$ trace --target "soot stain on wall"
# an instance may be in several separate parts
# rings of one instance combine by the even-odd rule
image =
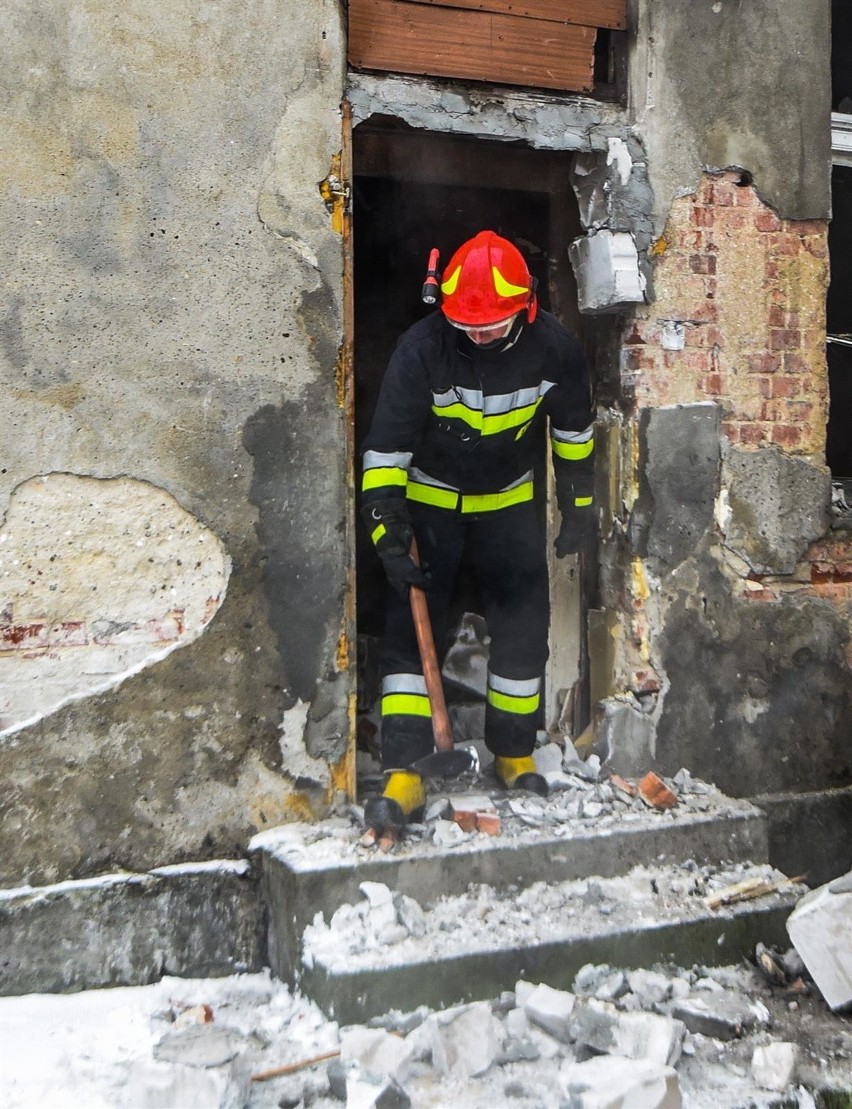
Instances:
[[[315,379],[291,398],[260,408],[245,424],[242,442],[254,461],[250,498],[259,510],[257,529],[262,552],[263,582],[272,628],[277,640],[283,687],[291,703],[315,701],[319,683],[332,680],[345,576],[344,518],[346,485],[341,458],[342,415],[335,398],[334,371],[337,355],[337,338],[333,333],[333,298],[324,284],[303,296],[300,312],[317,370]]]
[[[828,602],[812,597],[790,597],[771,603],[732,597],[729,583],[707,544],[694,561],[690,572],[672,592],[658,643],[661,661],[670,682],[657,729],[657,755],[663,772],[673,773],[683,765],[735,797],[752,791],[754,782],[771,781],[776,789],[808,790],[846,783],[852,771],[846,738],[852,729],[852,711],[845,654],[850,632],[840,614]]]

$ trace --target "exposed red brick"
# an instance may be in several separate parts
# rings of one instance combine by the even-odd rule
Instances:
[[[775,213],[769,209],[764,208],[756,213],[754,221],[756,228],[761,231],[772,232],[779,231],[782,226],[781,221]]]
[[[5,625],[0,628],[0,650],[31,650],[35,647],[47,647],[47,626],[43,623]]]
[[[712,226],[714,219],[714,212],[712,208],[694,206],[692,213],[692,221],[694,225],[701,227],[707,227]]]
[[[792,397],[800,395],[801,391],[801,382],[799,378],[791,376],[777,375],[771,379],[772,397]]]
[[[771,429],[770,436],[771,442],[775,445],[783,447],[792,448],[798,447],[801,443],[802,437],[802,431],[801,427],[780,424],[776,424]]]
[[[828,245],[827,240],[824,236],[818,239],[814,237],[808,237],[803,242],[803,249],[814,257],[819,258],[828,258]]]
[[[801,346],[801,332],[797,329],[786,329],[772,328],[770,331],[770,348],[773,350],[782,350],[782,351],[799,349]]]
[[[769,351],[761,351],[756,353],[749,355],[747,361],[749,372],[755,373],[768,374],[776,372],[781,364],[782,356],[776,353]]]
[[[827,222],[820,220],[798,220],[796,221],[790,221],[790,229],[803,238],[810,236],[824,237],[827,232]]]
[[[704,381],[703,391],[710,395],[721,395],[723,391],[723,382],[722,377],[719,373],[708,374]]]
[[[813,584],[812,589],[813,593],[820,598],[837,602],[852,602],[852,582],[830,582],[823,584]]]
[[[774,252],[776,256],[789,257],[795,257],[801,252],[802,246],[801,240],[795,237],[788,235],[782,234],[777,235],[774,247]]]
[[[716,260],[715,256],[707,254],[692,254],[689,259],[689,267],[691,272],[702,274],[716,274]]]
[[[738,426],[738,441],[744,445],[756,446],[766,441],[766,430],[758,424],[742,424]]]
[[[802,355],[792,351],[786,351],[783,356],[784,369],[787,374],[803,374],[810,373],[811,367],[807,361]]]

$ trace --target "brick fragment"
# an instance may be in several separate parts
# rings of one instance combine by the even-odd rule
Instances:
[[[666,810],[676,807],[678,803],[676,796],[654,772],[649,771],[639,783],[638,788],[639,795],[646,804],[659,810]]]
[[[617,789],[631,797],[635,797],[638,791],[635,785],[617,774],[612,774],[609,779],[609,783],[613,788]]]

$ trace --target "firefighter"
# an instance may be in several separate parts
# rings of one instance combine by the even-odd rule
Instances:
[[[484,737],[502,787],[546,795],[547,787],[533,760],[544,668],[548,653],[549,591],[543,524],[534,503],[533,472],[547,421],[561,524],[555,546],[557,558],[584,548],[596,531],[593,501],[593,417],[587,371],[580,343],[549,313],[538,308],[534,281],[518,248],[488,229],[461,245],[441,275],[440,308],[411,327],[400,338],[383,379],[372,424],[364,443],[361,512],[389,581],[380,659],[382,768],[388,775],[382,796],[367,799],[364,822],[376,833],[397,837],[407,821],[417,817],[425,802],[425,788],[410,765],[433,749],[430,709],[408,598],[410,585],[426,588],[434,636],[439,649],[446,639],[454,581],[463,557],[475,574],[490,638]],[[410,558],[411,536],[417,537],[421,567]]]

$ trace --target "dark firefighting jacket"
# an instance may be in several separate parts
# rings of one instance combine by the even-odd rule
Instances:
[[[362,507],[403,497],[438,508],[473,513],[498,510],[533,498],[533,469],[539,457],[547,419],[560,508],[564,511],[591,505],[593,490],[593,417],[585,359],[579,342],[549,313],[541,310],[533,324],[524,326],[517,341],[506,350],[484,350],[475,346],[437,311],[411,327],[400,338],[383,379],[372,424],[363,446]]]

